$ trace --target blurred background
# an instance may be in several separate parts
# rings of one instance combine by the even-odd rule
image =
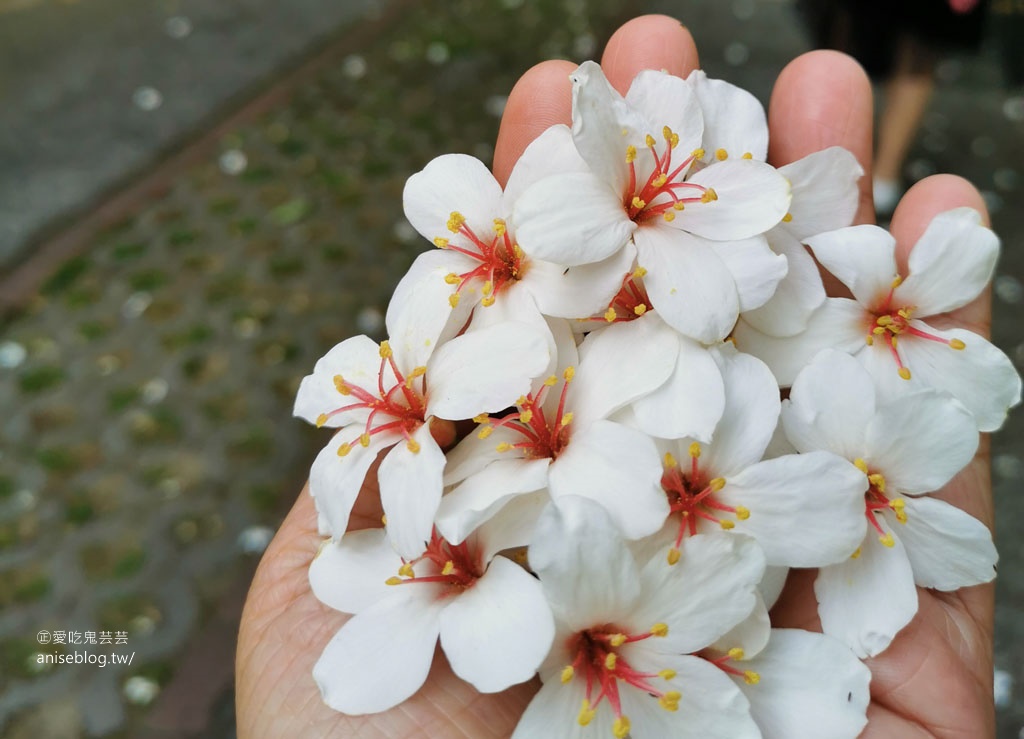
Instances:
[[[428,246],[403,218],[400,196],[405,179],[441,152],[464,151],[489,162],[505,97],[520,74],[543,58],[591,59],[620,22],[641,12],[669,12],[694,30],[705,70],[752,90],[766,104],[774,78],[788,61],[823,38],[820,17],[776,0],[0,0],[0,736],[17,738],[233,736],[232,671],[237,622],[253,570],[326,438],[289,416],[297,383],[330,346],[353,333],[381,334],[387,297],[412,258]],[[890,166],[897,189],[938,171],[964,175],[982,190],[1005,246],[994,288],[996,342],[1024,368],[1024,82],[1020,73],[1024,2],[993,0],[979,22],[977,43],[941,49],[910,63],[911,89],[919,101],[901,115],[906,150]],[[992,444],[1001,562],[998,594],[995,680],[1001,739],[1024,737],[1024,499],[1024,420],[1017,412]],[[125,632],[131,665],[38,665],[40,631]]]

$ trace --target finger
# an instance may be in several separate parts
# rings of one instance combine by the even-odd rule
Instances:
[[[571,124],[571,84],[569,78],[576,66],[568,61],[546,61],[534,66],[521,77],[510,93],[501,122],[494,155],[494,175],[503,188],[515,163],[529,144],[546,129],[558,123]]]
[[[861,67],[851,58],[839,52],[820,50],[806,53],[789,63],[780,74],[771,95],[768,118],[770,133],[769,162],[778,167],[791,163],[812,153],[833,146],[842,146],[854,154],[866,173],[859,182],[860,202],[855,223],[874,223],[874,213],[871,190],[872,132],[872,92],[869,80]]]
[[[614,88],[624,95],[638,72],[646,69],[665,70],[674,75],[684,78],[699,65],[697,49],[690,31],[676,19],[662,15],[649,15],[636,18],[626,23],[615,32],[607,44],[601,62],[604,73]]]

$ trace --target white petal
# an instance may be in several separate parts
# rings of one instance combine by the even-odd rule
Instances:
[[[831,451],[851,461],[866,454],[868,447],[865,434],[875,415],[875,390],[870,376],[857,360],[842,352],[830,349],[820,352],[809,365],[800,372],[792,386],[790,397],[782,406],[782,423],[789,441],[801,452],[816,450]]]
[[[766,567],[765,575],[759,587],[759,591],[768,608],[773,608],[775,604],[778,600],[785,586],[789,572],[789,567]]]
[[[384,582],[396,573],[402,563],[401,559],[388,542],[383,529],[366,529],[348,533],[339,541],[324,541],[310,566],[309,580],[312,591],[321,602],[336,610],[348,613],[359,613],[394,593],[394,588]]]
[[[607,737],[611,735],[612,721],[610,711],[599,711],[588,726],[580,726],[577,719],[581,703],[585,695],[585,686],[582,680],[576,680],[564,685],[557,679],[543,683],[544,684],[528,705],[513,734],[511,739],[536,739],[541,736],[547,739],[589,739],[593,737]]]
[[[669,633],[658,641],[656,649],[662,652],[693,653],[710,645],[748,617],[760,601],[757,588],[765,569],[764,555],[754,540],[745,536],[715,532],[688,537],[681,549],[681,557],[675,566],[667,564],[663,552],[656,555],[643,565],[642,576],[643,592],[639,603],[633,611],[632,623],[639,629],[648,628],[656,623],[666,623]]]
[[[693,175],[688,181],[714,190],[718,198],[707,203],[698,202],[686,204],[685,209],[668,225],[712,240],[725,241],[745,239],[765,232],[779,223],[789,209],[791,194],[789,182],[771,166],[759,161],[739,159],[715,163]]]
[[[858,179],[865,173],[853,154],[842,147],[834,146],[811,154],[793,163],[783,166],[779,170],[792,184],[793,198],[790,208],[791,219],[780,226],[798,240],[851,225],[859,203]]]
[[[772,374],[765,364],[754,357],[737,352],[730,345],[723,345],[712,352],[721,373],[725,390],[725,404],[722,417],[715,430],[710,447],[702,452],[701,464],[718,476],[728,477],[760,460],[778,422],[780,402],[777,384]]]
[[[507,428],[496,427],[487,438],[479,438],[480,426],[476,431],[471,433],[447,453],[447,462],[444,472],[444,483],[446,487],[456,484],[481,471],[489,464],[498,459],[510,459],[509,455],[518,453],[512,451],[498,452],[496,447],[503,442],[513,444],[521,440],[521,435]]]
[[[927,316],[947,312],[963,306],[979,295],[992,277],[999,254],[999,239],[992,230],[981,225],[981,216],[976,210],[964,207],[941,213],[933,219],[922,236],[912,249],[908,261],[909,276],[897,290],[898,299],[904,304],[916,306],[916,315]]]
[[[771,299],[758,308],[744,312],[742,318],[760,332],[779,337],[793,336],[805,330],[813,312],[822,305],[826,298],[825,292],[817,266],[802,244],[781,228],[776,226],[766,236],[770,247],[776,253],[784,256],[787,262],[786,276],[779,282]]]
[[[380,466],[378,475],[380,486],[381,501],[387,521],[388,535],[396,551],[406,560],[415,559],[423,552],[432,532],[434,517],[442,494],[442,475],[446,458],[429,432],[429,424],[424,423],[411,437],[418,446],[418,451],[412,452],[406,442],[399,442],[384,458]]]
[[[573,631],[579,631],[595,625],[609,623],[632,611],[640,594],[640,570],[611,517],[602,507],[589,500],[575,496],[568,496],[549,505],[538,521],[529,551],[530,566],[539,576],[555,616]]]
[[[452,212],[459,212],[466,218],[467,224],[482,238],[493,236],[493,219],[504,216],[501,209],[502,189],[485,165],[476,158],[462,154],[445,154],[434,159],[421,171],[411,176],[406,183],[403,194],[403,204],[406,216],[415,229],[430,241],[439,236],[447,238],[452,236],[446,225]]]
[[[741,648],[747,656],[757,654],[767,645],[771,632],[770,616],[762,594],[763,585],[758,588],[756,595],[757,602],[751,614],[736,626],[717,640],[710,648],[725,653],[735,648]],[[771,569],[787,572],[786,568],[766,568],[766,573]]]
[[[678,157],[674,153],[673,160],[683,160],[695,149],[701,146],[704,129],[703,117],[700,103],[691,86],[681,78],[664,72],[652,70],[641,70],[633,80],[625,98],[626,102],[646,119],[649,128],[645,132],[653,135],[658,142],[658,152],[663,151],[662,127],[667,126],[679,137],[679,144],[675,147]]]
[[[711,242],[712,247],[729,270],[736,284],[740,311],[748,311],[763,305],[772,297],[781,280],[785,277],[788,267],[786,258],[773,252],[763,236],[759,235],[748,239],[725,242]]]
[[[747,685],[740,679],[734,679],[749,701],[751,714],[760,728],[764,739],[856,739],[867,723],[866,711],[870,698],[869,692],[870,672],[841,642],[821,634],[795,629],[774,629],[766,649],[753,658],[740,663],[744,669],[752,669],[762,678],[756,685]]]
[[[906,549],[914,574],[915,581],[919,586],[945,591],[950,591],[992,581],[995,577],[998,554],[992,540],[992,534],[985,525],[965,512],[945,502],[928,497],[905,499],[906,524],[897,527],[897,532]]]
[[[718,149],[724,149],[729,158],[739,158],[748,153],[757,161],[765,161],[768,141],[768,128],[764,109],[758,100],[750,93],[723,80],[709,79],[702,70],[693,70],[687,80],[694,88],[704,114],[705,133],[703,143],[707,158],[713,158]]]
[[[527,547],[532,539],[539,517],[550,502],[550,497],[545,490],[514,497],[476,530],[473,535],[484,561],[488,561],[500,552],[509,549]]]
[[[328,644],[313,669],[313,675],[327,704],[335,710],[351,715],[361,715],[384,711],[408,699],[422,686],[431,665],[439,631],[439,614],[446,601],[427,598],[424,586],[411,586],[355,616],[347,622]]]
[[[806,239],[817,260],[851,290],[857,301],[868,308],[874,308],[885,299],[898,275],[895,259],[895,240],[885,229],[872,225],[856,225],[817,235]]]
[[[962,405],[943,393],[921,391],[882,403],[867,428],[865,458],[870,467],[882,473],[893,493],[919,494],[939,489],[970,462],[978,448],[979,438],[973,417]]]
[[[607,417],[620,408],[663,385],[673,372],[678,354],[679,341],[673,331],[657,318],[645,316],[633,321],[617,323],[588,336],[579,348],[580,364],[567,392],[566,406],[574,415],[576,427],[584,426],[593,420]]]
[[[351,510],[358,494],[364,483],[368,470],[380,452],[402,437],[387,432],[371,435],[369,446],[365,447],[358,443],[362,428],[341,430],[314,460],[310,472],[309,487],[318,512],[327,524],[330,534],[338,538],[346,531]],[[344,442],[351,446],[347,456],[339,457],[337,452]]]
[[[496,412],[508,407],[520,396],[529,392],[532,378],[541,374],[549,361],[548,335],[527,323],[507,322],[484,329],[467,332],[446,343],[435,352],[428,366],[427,377],[427,408],[429,414],[452,420],[468,419],[482,412]]]
[[[722,340],[734,326],[739,310],[739,300],[733,275],[706,240],[660,225],[652,225],[637,230],[634,239],[637,248],[639,264],[647,270],[644,283],[654,307],[664,321],[688,337],[709,344]]]
[[[537,259],[529,260],[521,284],[531,292],[540,310],[544,315],[567,318],[580,318],[603,312],[622,286],[623,279],[630,271],[636,256],[635,246],[628,242],[624,247],[606,259],[595,263],[569,267]]]
[[[549,491],[555,501],[568,496],[582,496],[598,503],[610,513],[626,538],[634,539],[651,534],[660,528],[669,512],[667,499],[660,485],[662,470],[659,455],[651,439],[643,433],[609,421],[599,420],[573,431],[568,445],[549,467]]]
[[[820,569],[814,588],[824,633],[843,641],[858,657],[873,657],[885,650],[897,633],[909,623],[918,610],[918,598],[912,570],[905,550],[898,537],[894,537],[894,546],[890,548],[881,545],[873,529],[865,539],[858,557]],[[879,516],[879,523],[888,531],[887,523]]]
[[[713,358],[704,346],[688,338],[679,336],[679,351],[673,373],[661,387],[633,402],[633,409],[638,427],[646,433],[664,439],[691,437],[699,441],[708,442],[723,413],[725,405],[725,392],[721,372]]]
[[[440,638],[442,647],[456,675],[470,683],[481,693],[493,693],[529,679],[534,675],[550,648],[554,635],[554,621],[540,582],[524,569],[502,556],[493,560],[485,573],[474,585],[450,600],[440,617]]]
[[[504,190],[503,199],[503,211],[510,214],[514,203],[527,188],[544,178],[553,174],[589,171],[586,163],[577,152],[569,127],[563,124],[556,124],[547,129],[529,144],[514,166]]]
[[[879,387],[889,395],[915,387],[931,387],[948,392],[967,407],[975,417],[979,431],[995,431],[1003,425],[1008,409],[1017,405],[1021,397],[1021,380],[1011,360],[998,348],[980,336],[964,329],[938,330],[920,321],[911,321],[912,326],[947,341],[957,339],[964,343],[965,349],[957,351],[942,343],[903,334],[897,346],[905,364],[910,369],[912,376],[909,383],[896,378],[894,365],[889,362],[889,383],[881,382]]]
[[[546,488],[549,459],[499,459],[468,478],[442,498],[436,517],[436,524],[441,534],[451,543],[460,543],[474,530],[484,522],[488,520],[514,497]]]
[[[854,552],[865,536],[864,497],[867,487],[866,476],[847,460],[828,452],[811,452],[759,462],[729,478],[717,497],[720,502],[731,507],[742,505],[749,510],[749,519],[736,519],[734,531],[754,537],[762,547],[769,565],[793,567],[817,567],[842,562]]]
[[[866,321],[868,315],[857,301],[841,298],[828,298],[812,315],[805,331],[790,337],[780,338],[762,333],[741,318],[732,334],[740,351],[756,356],[768,365],[782,387],[790,386],[800,371],[820,351],[827,348],[835,348],[848,353],[857,353],[865,347],[865,338],[868,332]]]
[[[317,361],[312,374],[303,378],[297,394],[293,414],[315,425],[319,416],[355,402],[351,396],[343,396],[337,391],[333,378],[340,374],[347,382],[369,389],[376,389],[378,373],[380,365],[379,348],[376,342],[365,336],[358,336],[349,338],[333,347],[329,352]],[[323,425],[329,427],[337,427],[356,422],[364,422],[368,413],[365,408],[337,414],[328,418]]]

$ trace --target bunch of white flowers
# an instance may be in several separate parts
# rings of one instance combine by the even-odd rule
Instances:
[[[907,276],[898,274],[892,237],[876,226],[852,226],[861,169],[849,151],[829,148],[778,170],[765,162],[768,134],[764,111],[750,94],[724,81],[644,71],[623,98],[589,61],[573,73],[573,124],[551,127],[525,151],[503,191],[482,162],[457,153],[438,157],[408,180],[403,201],[410,224],[437,247],[420,255],[395,292],[386,317],[389,341],[349,338],[324,356],[300,386],[295,413],[310,422],[339,429],[312,466],[310,484],[325,541],[309,572],[313,591],[324,604],[353,615],[328,645],[313,672],[328,705],[351,715],[385,711],[413,695],[425,681],[438,639],[454,672],[483,692],[498,692],[539,674],[543,686],[522,717],[515,737],[854,738],[865,724],[870,673],[859,659],[881,653],[917,612],[917,586],[947,591],[992,580],[997,556],[987,527],[967,514],[926,494],[939,489],[973,458],[981,431],[995,430],[1020,398],[1021,382],[1006,355],[973,332],[937,329],[920,319],[964,306],[981,292],[993,273],[999,242],[972,209],[938,215],[911,253]],[[815,587],[824,634],[771,628],[768,616],[789,568],[820,568]],[[346,533],[351,508],[368,475],[376,475],[385,514],[383,528]],[[852,291],[853,299],[826,297],[815,262],[802,246]]]

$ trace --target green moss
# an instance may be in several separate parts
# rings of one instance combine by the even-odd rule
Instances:
[[[78,279],[92,268],[92,260],[86,256],[78,256],[67,261],[43,284],[41,291],[45,294],[56,294],[64,291],[71,287]]]
[[[148,245],[144,242],[126,242],[115,245],[110,252],[112,256],[116,261],[127,261],[137,259],[145,253]]]
[[[137,291],[151,291],[163,286],[168,282],[168,276],[163,270],[154,268],[138,272],[131,276],[129,283],[132,288]]]
[[[62,366],[42,366],[23,372],[19,377],[19,386],[24,393],[38,393],[55,387],[63,382],[66,378],[66,373]]]
[[[81,337],[88,341],[95,341],[100,339],[107,335],[110,331],[110,326],[107,322],[100,320],[93,320],[91,321],[83,321],[78,326],[78,332]]]
[[[68,447],[55,446],[47,448],[39,449],[36,453],[36,459],[39,465],[49,472],[60,474],[69,474],[79,469],[79,461],[76,454]]]
[[[119,412],[124,410],[138,401],[141,395],[139,387],[126,385],[114,388],[108,392],[107,401],[108,409],[112,412]]]
[[[278,225],[283,226],[288,226],[299,222],[306,218],[312,211],[312,205],[307,199],[299,197],[289,200],[275,207],[270,211],[269,215],[272,221]]]

